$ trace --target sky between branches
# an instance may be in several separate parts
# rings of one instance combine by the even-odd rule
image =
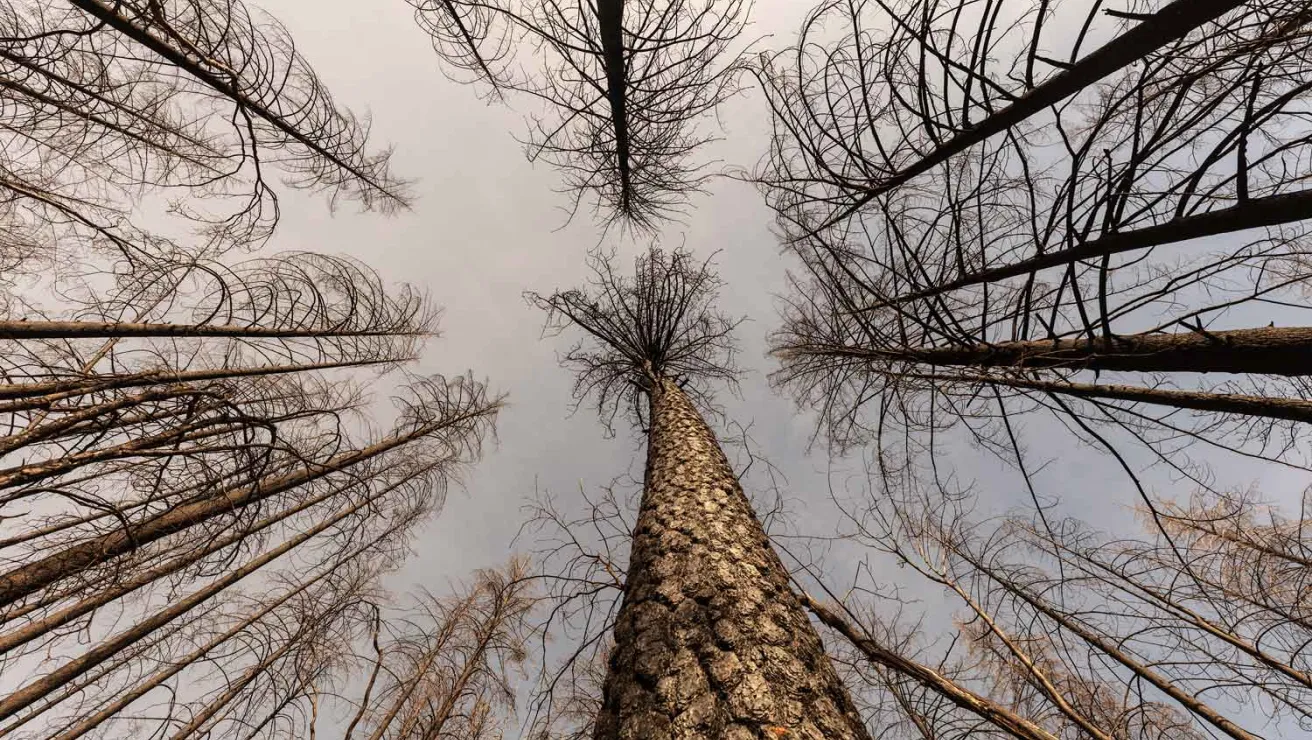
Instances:
[[[578,507],[580,486],[592,491],[626,473],[641,477],[642,449],[638,435],[622,429],[610,440],[587,407],[569,417],[571,376],[555,363],[566,342],[540,339],[542,315],[520,296],[525,289],[545,292],[581,284],[587,273],[585,254],[594,245],[617,246],[623,265],[644,245],[614,234],[603,237],[584,212],[566,225],[568,198],[554,192],[560,181],[549,166],[528,164],[512,135],[523,130],[525,109],[483,104],[472,88],[449,81],[405,2],[353,3],[342,0],[260,0],[256,4],[282,21],[341,105],[372,113],[375,142],[394,145],[396,172],[417,179],[415,209],[391,217],[344,208],[330,215],[320,199],[291,191],[282,195],[283,219],[269,248],[345,253],[365,260],[388,282],[405,281],[426,288],[443,307],[442,337],[429,343],[420,372],[467,366],[510,398],[498,424],[498,441],[469,476],[465,491],[449,496],[444,512],[419,532],[413,557],[391,583],[400,591],[417,584],[439,593],[475,568],[504,564],[523,516],[520,507],[538,491],[550,491],[566,512]],[[860,453],[832,461],[821,447],[808,450],[813,420],[770,389],[765,377],[776,365],[765,353],[765,336],[778,325],[774,298],[793,263],[772,233],[770,215],[751,185],[717,178],[708,195],[694,196],[685,222],[667,224],[659,237],[665,246],[684,244],[699,257],[720,250],[715,262],[726,284],[721,309],[749,320],[738,330],[744,369],[740,399],[723,392],[719,398],[729,419],[750,428],[754,451],[777,466],[793,532],[831,535],[837,515],[829,496],[864,496],[869,491]],[[1114,532],[1129,533],[1136,496],[1106,456],[1075,448],[1068,434],[1029,434],[1029,439],[1059,441],[1029,450],[1032,464],[1050,463],[1037,477],[1042,500],[1057,502],[1057,510]],[[725,139],[709,146],[706,156],[728,167],[751,168],[766,150],[766,108],[750,87],[748,93],[730,101],[721,113]],[[981,514],[1032,510],[1028,492],[995,461],[958,444],[962,456],[953,462],[961,476],[976,479]],[[810,4],[783,0],[757,0],[745,37],[770,50],[788,45]],[[1258,484],[1268,498],[1291,500],[1302,482],[1270,465],[1224,470],[1239,484]],[[754,475],[745,486],[762,501],[765,477]],[[841,547],[830,555],[841,573],[852,564]],[[1169,477],[1148,473],[1155,490],[1172,491]],[[747,461],[740,448],[730,448],[729,457]],[[514,549],[531,550],[533,542],[521,539]]]

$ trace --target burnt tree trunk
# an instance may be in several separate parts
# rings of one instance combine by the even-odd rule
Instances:
[[[626,97],[627,82],[625,52],[623,44],[623,20],[624,0],[598,0],[596,7],[607,85],[607,92],[615,138],[615,148],[616,165],[621,181],[621,207],[628,207],[631,183],[630,154]]]
[[[934,347],[888,348],[853,346],[798,346],[785,349],[781,353],[908,361],[937,366],[1048,368],[1134,372],[1211,372],[1264,374],[1293,377],[1312,375],[1312,327],[1266,327],[1249,329],[1120,335],[1109,337],[1016,341],[999,343]]]
[[[632,545],[631,559],[600,711],[594,730],[595,740],[688,738],[869,739],[853,703],[826,655],[820,639],[789,585],[788,573],[772,548],[715,437],[682,390],[671,379],[659,378],[650,396],[651,424],[643,498]]]

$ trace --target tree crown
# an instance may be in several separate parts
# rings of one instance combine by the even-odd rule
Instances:
[[[576,371],[575,397],[579,402],[592,397],[604,421],[609,424],[621,408],[630,410],[634,421],[641,423],[641,400],[662,378],[675,381],[696,399],[707,401],[710,384],[720,380],[733,384],[738,374],[733,330],[742,321],[715,310],[715,302],[723,283],[713,270],[711,259],[699,262],[685,249],[664,250],[654,247],[636,258],[632,278],[617,273],[614,252],[594,252],[588,260],[593,276],[585,287],[544,295],[528,293],[528,301],[547,312],[546,332],[555,335],[574,325],[587,334],[562,357],[562,364]]]

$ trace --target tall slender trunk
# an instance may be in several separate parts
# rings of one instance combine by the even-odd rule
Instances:
[[[1175,0],[1142,20],[1136,25],[1045,81],[1017,96],[1007,105],[941,143],[924,156],[895,172],[871,183],[854,203],[824,223],[822,228],[835,224],[879,196],[944,162],[953,156],[1017,124],[1123,68],[1139,61],[1154,51],[1182,38],[1195,29],[1242,5],[1241,0]]]
[[[222,515],[262,501],[330,474],[342,471],[441,430],[487,414],[488,410],[484,408],[433,422],[408,432],[391,436],[367,447],[342,453],[320,463],[312,463],[291,473],[266,477],[256,484],[228,490],[219,490],[122,529],[75,543],[59,551],[0,574],[0,607],[4,607],[62,578],[76,574],[167,536]]]
[[[246,527],[234,527],[223,537],[210,541],[204,546],[187,552],[155,568],[137,571],[130,577],[114,583],[103,584],[87,596],[64,608],[12,630],[0,634],[0,655],[48,633],[154,582],[177,573],[190,566],[233,545],[257,536],[261,531],[285,521],[297,514],[337,496],[356,485],[354,480],[332,488],[322,494],[306,500]],[[371,503],[380,498],[380,494],[367,498]]]
[[[1274,396],[1255,396],[1242,394],[1214,393],[1164,388],[1151,388],[1114,384],[1086,384],[1063,380],[1055,381],[1037,380],[1006,375],[963,375],[916,373],[899,373],[897,377],[939,382],[973,384],[977,383],[1067,395],[1080,398],[1118,400],[1209,412],[1233,414],[1312,423],[1312,401]]]
[[[624,0],[597,0],[596,9],[607,84],[607,93],[615,139],[616,166],[621,179],[621,202],[623,207],[628,207],[631,189],[630,153],[626,97],[626,64],[622,25]]]
[[[1234,740],[1261,740],[1259,737],[1243,729],[1198,697],[1197,693],[1176,685],[1171,679],[1155,670],[1153,666],[1141,662],[1122,648],[1120,641],[1105,637],[1083,623],[1062,612],[1024,587],[1008,580],[966,553],[956,549],[954,554],[991,579],[1012,595],[1023,601],[1037,612],[1047,617],[1063,629],[1079,637],[1092,648],[1124,667],[1136,677],[1153,686],[1174,700],[1181,706]]]
[[[651,425],[644,491],[601,709],[594,730],[595,740],[687,738],[849,739],[868,740],[869,736],[796,595],[790,590],[788,572],[774,551],[712,432],[677,384],[659,377],[650,396]]]
[[[167,386],[188,384],[193,382],[312,372],[316,370],[351,368],[399,363],[400,359],[386,358],[375,360],[352,360],[257,367],[214,368],[199,370],[161,369],[122,374],[95,374],[63,380],[0,385],[0,399],[18,399],[0,405],[0,413],[11,413],[37,408],[45,408],[59,401],[78,396],[121,389],[158,385]]]
[[[845,619],[804,594],[806,605],[821,621],[847,638],[849,642],[873,662],[921,684],[960,707],[984,719],[1007,734],[1022,740],[1058,740],[1057,737],[1032,721],[1003,706],[960,685],[930,667],[908,659],[870,639]],[[921,728],[926,737],[932,737],[932,733]]]
[[[249,89],[251,83],[212,61],[204,58],[196,47],[179,48],[178,37],[162,38],[174,29],[156,27],[141,15],[137,7],[124,8],[121,2],[106,0],[69,0],[72,5],[103,22],[128,38],[151,50],[174,66],[212,88],[245,110],[262,119],[314,153],[390,198],[400,202],[405,199],[369,173],[326,148],[314,135],[321,132],[305,132],[266,105],[262,95],[252,96]]]
[[[1077,245],[1039,254],[1010,264],[986,269],[871,305],[861,310],[865,311],[926,298],[970,286],[998,281],[1081,260],[1089,260],[1146,248],[1302,220],[1312,211],[1312,191],[1305,190],[1243,201],[1230,207],[1173,219],[1162,223],[1121,232],[1113,232]]]
[[[1265,374],[1294,377],[1312,374],[1312,327],[1268,327],[1234,330],[1136,334],[1107,337],[1017,341],[997,343],[936,347],[795,346],[780,351],[780,355],[819,355],[914,362],[937,366],[967,366],[1053,368],[1137,372],[1213,372]]]
[[[385,327],[359,329],[337,328],[288,327],[284,328],[233,324],[198,324],[119,322],[10,320],[0,322],[0,339],[11,340],[36,339],[53,339],[154,337],[316,338],[387,336],[385,337],[422,336],[427,332],[416,330],[400,331]]]

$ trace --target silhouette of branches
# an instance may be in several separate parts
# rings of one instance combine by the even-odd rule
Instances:
[[[531,161],[541,158],[560,170],[573,200],[571,216],[587,198],[602,221],[646,231],[682,212],[690,196],[701,189],[708,177],[695,152],[711,139],[699,123],[736,91],[737,60],[729,52],[745,25],[751,3],[746,0],[674,0],[667,2],[625,2],[621,0],[546,4],[513,0],[411,0],[419,23],[431,35],[438,54],[458,76],[487,86],[499,97],[510,91],[542,104],[547,112],[533,117],[525,144]]]
[[[659,377],[673,379],[693,398],[709,404],[710,385],[720,380],[734,385],[737,374],[733,330],[741,321],[718,312],[713,305],[723,283],[711,269],[710,259],[699,264],[691,254],[681,249],[666,251],[654,247],[635,259],[632,279],[614,271],[615,254],[595,251],[588,262],[594,274],[587,287],[546,295],[526,293],[528,301],[547,312],[546,332],[556,334],[574,325],[588,335],[562,356],[562,363],[576,372],[575,399],[592,398],[607,428],[622,409],[634,423],[641,424],[646,395]]]

